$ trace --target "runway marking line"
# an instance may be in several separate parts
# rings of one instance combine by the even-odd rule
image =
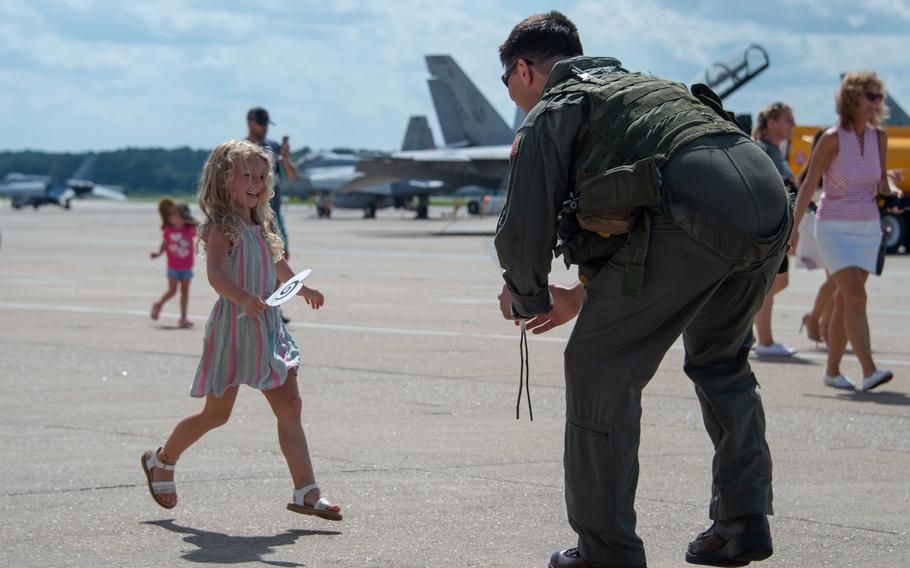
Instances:
[[[517,329],[515,334],[490,334],[471,332],[423,329],[380,327],[355,325],[292,322],[287,325],[293,328],[380,334],[385,335],[400,335],[430,337],[443,337],[514,341],[518,340]],[[95,314],[149,318],[148,310],[138,310],[59,305],[0,302],[0,309]],[[528,341],[555,343],[566,343],[568,337],[542,337],[529,334]],[[884,365],[910,367],[910,360],[881,359],[876,362]],[[826,361],[826,354],[799,353],[798,358],[806,360]],[[178,315],[161,313],[161,318],[178,320]],[[684,349],[679,339],[670,349],[679,351]],[[206,320],[208,316],[198,315],[190,315],[190,317],[201,320]],[[786,363],[786,359],[780,359],[773,362]]]

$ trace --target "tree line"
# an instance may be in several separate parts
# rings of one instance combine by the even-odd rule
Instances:
[[[0,178],[11,172],[17,172],[25,174],[51,175],[54,180],[63,181],[71,177],[88,157],[95,156],[94,166],[85,177],[99,184],[122,186],[127,194],[169,194],[191,193],[196,191],[204,163],[211,150],[180,147],[175,149],[153,148],[128,148],[104,152],[58,153],[31,151],[0,152]],[[295,158],[309,152],[308,147],[293,152]]]

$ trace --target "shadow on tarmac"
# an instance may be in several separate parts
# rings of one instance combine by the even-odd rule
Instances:
[[[199,548],[183,554],[182,558],[191,562],[219,564],[236,564],[252,562],[259,562],[267,565],[289,568],[303,567],[305,564],[293,562],[264,560],[261,556],[275,552],[274,547],[292,545],[301,537],[315,535],[341,535],[339,531],[307,530],[289,530],[274,536],[232,536],[225,534],[181,526],[175,523],[173,519],[151,521],[143,521],[142,524],[159,526],[173,532],[189,535],[182,540]]]
[[[486,237],[490,238],[495,237],[495,231],[491,230],[479,230],[449,231],[445,230],[443,231],[403,231],[399,232],[387,231],[358,231],[354,234],[371,238],[402,239],[410,239],[432,237]]]
[[[760,361],[764,363],[782,363],[796,365],[818,365],[817,361],[801,358],[797,355],[789,356],[774,356],[764,355],[760,356],[753,353],[749,356],[751,360]]]
[[[889,406],[910,406],[910,396],[900,392],[886,391],[866,391],[862,392],[850,391],[845,391],[833,396],[826,396],[809,394],[805,394],[806,397],[830,399],[835,400],[857,402],[869,402]]]

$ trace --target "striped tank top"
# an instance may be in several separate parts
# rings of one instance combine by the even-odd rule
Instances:
[[[203,352],[191,390],[191,397],[202,397],[211,394],[221,398],[228,387],[245,384],[261,390],[266,390],[283,385],[287,377],[288,369],[299,366],[300,356],[297,345],[283,322],[278,307],[269,307],[257,318],[239,317],[243,312],[239,306],[224,297],[218,297],[205,328]],[[232,281],[249,293],[264,299],[272,293],[276,282],[275,264],[264,238],[258,225],[242,225],[238,227],[240,240],[232,245],[228,254],[228,272]]]
[[[861,150],[858,136],[852,131],[846,130],[839,124],[827,131],[837,133],[839,142],[838,152],[823,175],[822,194],[818,204],[816,220],[821,221],[867,221],[880,219],[876,200],[876,193],[882,175],[878,133],[875,128],[867,124],[864,133],[864,148]]]

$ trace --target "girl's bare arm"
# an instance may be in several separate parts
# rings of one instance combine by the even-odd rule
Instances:
[[[286,282],[292,278],[295,273],[289,265],[286,259],[282,259],[275,263],[276,274],[280,282]]]
[[[228,273],[228,252],[230,248],[230,241],[220,229],[214,228],[209,233],[207,241],[206,258],[206,265],[209,282],[217,293],[242,307],[253,296],[234,283]]]
[[[167,247],[167,243],[165,239],[163,238],[159,248],[156,252],[152,252],[150,255],[151,258],[156,258],[161,255],[165,252]]]

